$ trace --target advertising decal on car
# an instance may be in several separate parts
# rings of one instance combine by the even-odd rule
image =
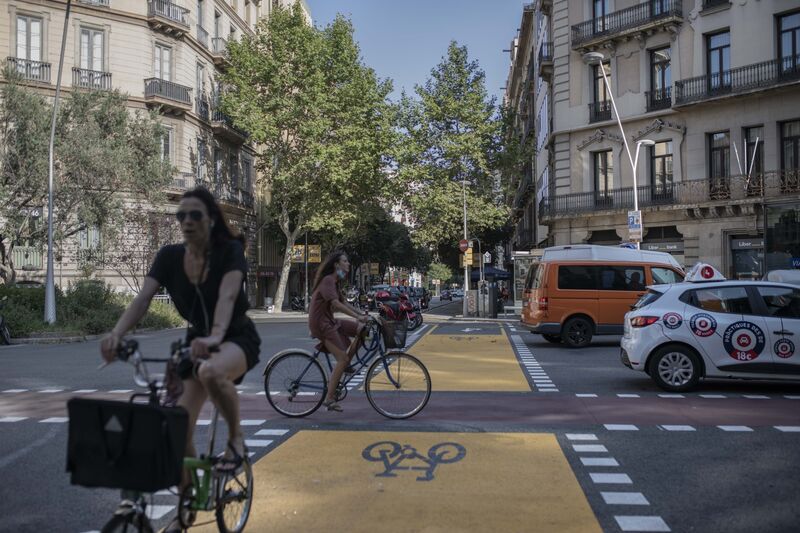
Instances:
[[[690,323],[690,328],[695,335],[701,337],[709,337],[715,333],[717,326],[717,322],[711,315],[704,313],[699,313],[692,316]]]
[[[745,321],[740,321],[732,324],[726,329],[723,335],[723,344],[726,351],[732,358],[741,361],[748,361],[755,360],[763,350],[765,346],[765,337],[763,331],[755,324]]]
[[[789,358],[793,356],[795,351],[795,347],[792,341],[788,339],[779,339],[774,346],[774,351],[777,356],[781,358]]]
[[[665,314],[662,318],[664,325],[669,329],[675,329],[679,328],[682,324],[683,320],[680,314],[671,312]]]

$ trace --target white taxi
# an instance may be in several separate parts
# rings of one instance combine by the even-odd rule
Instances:
[[[789,284],[764,281],[728,281],[711,265],[699,263],[687,273],[683,283],[651,286],[625,317],[621,353],[622,363],[630,368],[648,373],[661,388],[671,391],[685,391],[695,387],[701,378],[720,378],[800,380],[800,353],[796,350],[800,339],[800,288]]]

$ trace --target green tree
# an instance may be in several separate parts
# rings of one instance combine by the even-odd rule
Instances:
[[[496,172],[495,164],[500,150],[501,121],[498,116],[494,100],[488,96],[485,86],[485,76],[476,61],[470,61],[466,48],[451,41],[446,56],[438,66],[433,69],[426,83],[415,88],[417,99],[403,95],[399,104],[398,123],[404,137],[395,153],[399,179],[411,193],[404,199],[415,223],[412,235],[415,243],[433,249],[437,260],[442,247],[454,247],[463,234],[463,202],[466,195],[469,234],[473,234],[502,225],[509,213],[499,192],[502,176]]]
[[[441,281],[441,285],[446,285],[453,276],[453,272],[446,264],[438,263],[431,263],[428,267],[428,278],[432,280],[433,279],[437,279]]]
[[[56,140],[54,156],[54,236],[57,243],[90,226],[121,227],[124,222],[124,204],[133,201],[155,202],[161,198],[161,192],[172,176],[172,167],[161,159],[160,140],[164,130],[153,114],[130,113],[126,106],[127,96],[116,91],[73,91],[60,108],[56,123]],[[47,240],[46,210],[48,189],[48,149],[52,106],[44,97],[20,85],[18,75],[7,68],[3,74],[7,82],[0,91],[0,277],[5,282],[13,281],[16,275],[12,252],[17,244],[41,247]]]
[[[226,87],[222,97],[223,110],[265,150],[257,164],[270,198],[267,214],[277,222],[286,240],[282,271],[275,298],[279,303],[283,300],[289,272],[292,246],[303,232],[329,230],[346,236],[357,224],[362,213],[378,203],[386,188],[385,159],[394,138],[392,108],[385,98],[391,91],[391,82],[379,80],[373,70],[363,65],[350,22],[340,16],[329,26],[321,30],[308,25],[298,4],[290,9],[276,9],[269,18],[260,22],[254,36],[247,36],[229,45],[230,67],[222,77]]]

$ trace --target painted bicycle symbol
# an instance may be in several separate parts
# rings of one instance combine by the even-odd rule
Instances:
[[[396,471],[421,471],[425,473],[417,477],[416,481],[430,481],[434,479],[434,471],[438,465],[458,462],[466,456],[466,449],[458,443],[448,442],[436,444],[429,449],[426,456],[419,453],[417,449],[407,444],[403,445],[390,441],[380,441],[367,446],[362,453],[362,457],[368,461],[375,462],[383,462],[384,471],[375,475],[378,477],[397,477]]]

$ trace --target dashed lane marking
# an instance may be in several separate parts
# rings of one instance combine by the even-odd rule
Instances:
[[[701,394],[699,395],[701,398],[712,399],[722,399],[727,398],[727,396],[720,394]]]
[[[753,399],[770,399],[770,397],[765,395],[744,395],[743,394],[744,398]]]
[[[681,394],[677,394],[666,393],[662,394],[658,394],[658,397],[665,398],[685,398],[685,396]]]
[[[256,432],[254,436],[280,436],[284,435],[290,431],[286,429],[263,429]]]
[[[729,432],[751,432],[754,430],[748,426],[728,425],[719,425],[718,428],[724,431]]]
[[[614,458],[600,457],[580,457],[581,461],[584,466],[595,466],[616,467],[620,465]]]
[[[640,395],[638,394],[617,394],[617,397],[622,398],[640,398]]]
[[[560,392],[533,355],[525,343],[520,335],[510,335],[511,340],[518,355],[522,363],[534,384],[535,390],[539,392]]]
[[[784,395],[784,398],[789,399],[796,400],[800,399],[800,395]]]
[[[569,433],[565,435],[567,439],[573,441],[597,441],[598,439],[595,434],[569,434]]]
[[[259,419],[248,419],[246,420],[241,420],[240,423],[241,426],[258,426],[263,425],[266,421],[267,420]]]
[[[639,429],[636,425],[622,424],[605,424],[604,426],[607,430],[612,431],[638,431]]]
[[[641,492],[601,492],[601,495],[606,504],[611,505],[639,505],[646,506],[650,505],[649,502]]]
[[[97,389],[78,389],[80,390],[76,390],[72,393],[77,394],[87,394],[96,393],[97,391]]]
[[[657,516],[614,516],[622,531],[643,532],[667,532],[671,531],[662,518]]]
[[[575,452],[584,453],[604,453],[608,452],[607,448],[603,445],[598,444],[594,445],[578,444],[573,444],[573,448]]]
[[[0,417],[0,423],[9,423],[18,422],[22,421],[27,420],[28,417],[22,417],[8,416],[6,417]]]
[[[244,444],[248,447],[255,448],[262,448],[270,446],[273,442],[272,440],[258,439],[246,439]]]
[[[697,430],[693,426],[687,425],[661,425],[657,427],[667,431],[682,432],[692,432]]]
[[[129,394],[133,392],[133,390],[127,389],[115,389],[117,390],[113,390],[107,391],[111,394]]]
[[[589,393],[579,393],[574,395],[577,397],[582,398],[597,398],[598,396],[597,394]]]
[[[39,423],[65,423],[69,421],[68,417],[50,417],[52,418],[47,418],[39,421]]]
[[[800,426],[774,426],[778,431],[785,432],[800,432]]]
[[[8,389],[1,392],[11,394],[27,392],[29,390],[27,389]]]
[[[595,484],[633,484],[632,480],[627,474],[617,473],[590,473],[590,477]]]
[[[53,394],[57,393],[62,392],[65,390],[63,389],[45,389],[43,390],[36,391],[39,393],[42,394]]]

